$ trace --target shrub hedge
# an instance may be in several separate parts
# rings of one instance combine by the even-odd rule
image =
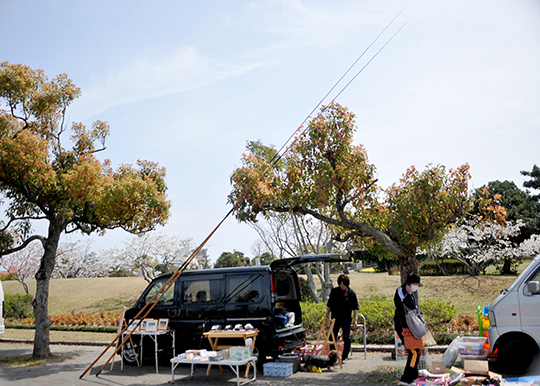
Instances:
[[[369,343],[376,344],[394,344],[393,324],[393,320],[395,309],[393,301],[361,301],[359,304],[359,311],[366,319],[366,323],[367,339]],[[454,306],[449,303],[436,300],[420,301],[420,306],[424,313],[428,326],[434,335],[435,339],[441,344],[451,342],[457,334],[453,334],[451,322],[455,314]],[[308,336],[312,336],[317,333],[319,329],[326,312],[326,303],[320,303],[304,302],[301,304],[302,308],[303,325],[307,330]],[[362,339],[361,335],[357,336],[353,333],[353,341],[358,341]]]
[[[32,306],[33,296],[29,294],[5,294],[4,301],[4,310],[6,318],[21,319],[26,318],[33,317],[33,310]]]
[[[458,260],[452,259],[446,259],[438,263],[440,263],[443,266],[448,276],[449,275],[465,275],[469,274],[469,268],[464,264]],[[422,276],[443,276],[444,274],[435,261],[430,261],[423,264],[418,273]]]

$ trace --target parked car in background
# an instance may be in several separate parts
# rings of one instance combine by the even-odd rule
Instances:
[[[302,323],[300,282],[294,267],[300,264],[317,261],[330,262],[349,261],[340,255],[308,255],[298,257],[276,260],[268,266],[259,266],[224,268],[183,272],[145,319],[168,319],[168,327],[175,330],[175,348],[177,353],[190,349],[211,348],[202,334],[211,330],[213,326],[244,326],[249,324],[258,331],[255,347],[259,354],[259,363],[263,363],[268,355],[275,358],[282,354],[305,345],[306,331]],[[143,292],[134,307],[126,311],[125,319],[128,326],[144,306],[145,307],[170,278],[171,273],[154,279]],[[133,341],[125,344],[123,359],[125,363],[132,365],[136,363],[136,355],[140,355],[138,337],[133,337]],[[171,346],[169,336],[159,336],[164,341],[159,343],[160,348]],[[144,340],[143,347],[153,347],[152,342]],[[154,354],[148,350],[149,357]]]
[[[540,254],[531,262],[515,280],[508,289],[503,290],[499,296],[492,303],[489,310],[489,322],[488,337],[491,351],[496,353],[496,365],[506,373],[523,373],[529,367],[534,356],[540,349]]]

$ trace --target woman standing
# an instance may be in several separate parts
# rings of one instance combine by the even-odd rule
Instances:
[[[348,357],[351,347],[352,342],[350,333],[351,331],[351,315],[354,311],[354,319],[352,322],[353,329],[357,327],[358,312],[359,306],[356,294],[353,290],[349,288],[350,280],[346,274],[340,274],[337,280],[339,286],[332,289],[327,304],[327,309],[326,318],[331,313],[332,316],[336,321],[334,325],[333,332],[336,338],[341,327],[344,346],[342,357],[343,364]]]
[[[394,324],[395,330],[403,343],[408,354],[407,362],[400,384],[405,386],[414,385],[414,380],[418,379],[418,363],[420,355],[420,351],[423,347],[422,340],[414,337],[411,332],[407,324],[405,316],[405,308],[412,310],[418,308],[418,300],[416,292],[421,285],[419,275],[413,273],[408,275],[405,283],[396,289],[394,298],[395,308]]]

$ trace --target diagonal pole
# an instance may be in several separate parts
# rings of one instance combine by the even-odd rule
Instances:
[[[106,366],[114,357],[132,335],[133,333],[169,289],[183,272],[208,241],[233,211],[232,208],[215,228],[183,264],[177,270],[162,287],[137,314],[133,319],[138,319],[143,313],[144,315],[139,321],[135,329],[126,336],[118,346],[118,347],[113,354],[101,368],[96,375],[97,377]],[[92,363],[80,376],[80,380],[97,362],[122,336],[128,328],[130,326],[126,326]]]

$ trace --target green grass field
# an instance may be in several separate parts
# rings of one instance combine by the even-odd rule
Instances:
[[[72,311],[79,312],[91,313],[103,311],[116,311],[121,312],[124,305],[129,307],[132,306],[141,293],[148,284],[142,277],[115,277],[113,278],[94,278],[72,279],[61,279],[51,280],[49,296],[49,312],[51,315],[71,313]],[[14,281],[3,281],[4,293],[13,294],[18,293],[23,294],[24,292],[22,285]],[[29,288],[30,294],[35,295],[35,280],[27,282]]]
[[[129,307],[133,304],[148,283],[141,277],[128,277],[126,278],[103,278],[50,280],[49,314],[53,315],[69,313],[73,311],[90,313],[102,311],[121,311],[124,305]],[[495,276],[489,275],[479,277],[459,276],[437,277],[423,277],[421,282],[425,285],[419,291],[421,299],[436,299],[453,304],[457,315],[462,314],[474,315],[477,307],[489,305],[499,292],[511,284],[516,276]],[[401,281],[399,275],[389,275],[385,273],[350,273],[351,286],[357,293],[359,300],[365,299],[372,300],[392,300],[395,290]],[[4,293],[24,293],[21,284],[13,281],[3,282]],[[31,295],[35,295],[35,281],[28,281]],[[337,274],[331,276],[335,286]]]

